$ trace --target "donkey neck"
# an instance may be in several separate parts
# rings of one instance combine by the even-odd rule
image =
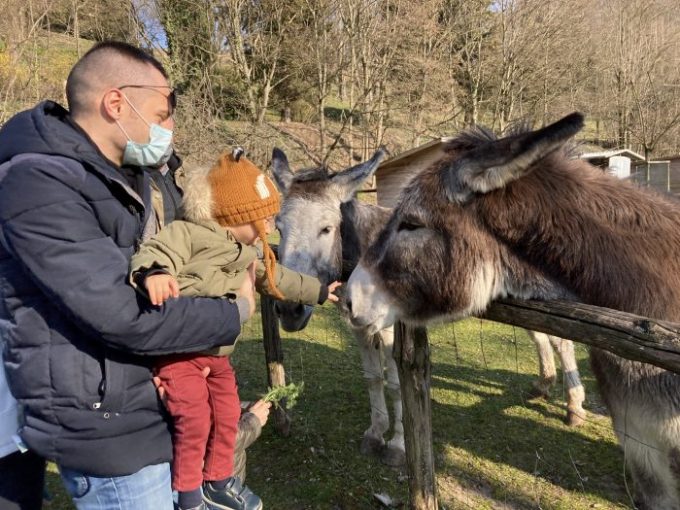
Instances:
[[[658,319],[680,320],[680,262],[675,254],[680,243],[680,208],[678,203],[615,180],[582,163],[574,162],[562,171],[545,169],[540,178],[519,180],[500,193],[488,193],[479,203],[486,227],[518,257],[587,303],[639,314]]]
[[[355,198],[348,202],[342,203],[340,207],[341,213],[341,237],[342,259],[354,265],[358,262],[361,256],[385,225],[389,218],[390,210],[386,208],[361,202]]]

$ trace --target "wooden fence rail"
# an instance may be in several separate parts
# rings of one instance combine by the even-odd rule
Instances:
[[[494,302],[481,317],[494,321],[509,324],[566,338],[595,347],[610,351],[622,357],[655,365],[680,374],[680,324],[657,320],[605,308],[565,301],[525,301],[513,299],[505,299]]]

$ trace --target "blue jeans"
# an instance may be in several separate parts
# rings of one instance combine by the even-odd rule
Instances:
[[[78,510],[173,510],[173,503],[169,462],[146,467],[131,475],[110,478],[89,476],[71,469],[59,467],[62,479],[67,491],[71,497]]]

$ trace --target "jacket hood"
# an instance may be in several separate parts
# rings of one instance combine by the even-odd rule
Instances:
[[[10,119],[0,130],[0,165],[21,154],[39,154],[66,157],[87,165],[93,170],[108,180],[118,183],[142,205],[145,201],[126,183],[119,167],[105,157],[82,129],[72,121],[67,110],[53,101],[44,101],[32,109],[21,112]]]
[[[208,175],[211,171],[211,167],[196,167],[186,173],[183,201],[183,206],[184,218],[188,221],[195,223],[200,223],[214,219],[213,214],[214,199],[211,185],[208,179]]]
[[[51,101],[44,101],[32,109],[21,112],[10,119],[0,130],[0,165],[18,154],[32,153],[63,156],[84,162],[90,162],[96,167],[101,167],[103,157],[85,134],[76,127],[70,119],[68,111],[58,104]]]

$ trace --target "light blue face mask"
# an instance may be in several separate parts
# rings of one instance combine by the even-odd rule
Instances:
[[[148,143],[138,143],[131,140],[129,136],[120,123],[116,120],[118,126],[128,139],[123,156],[123,164],[138,166],[144,166],[159,167],[166,163],[169,159],[173,152],[172,143],[173,132],[157,124],[149,124],[126,96],[124,96],[130,106],[149,127],[150,138]]]

